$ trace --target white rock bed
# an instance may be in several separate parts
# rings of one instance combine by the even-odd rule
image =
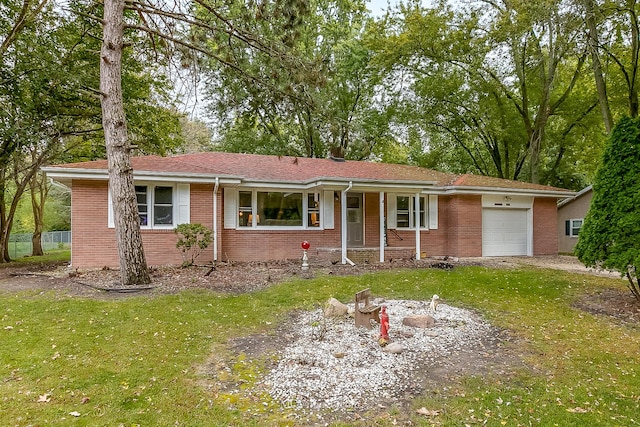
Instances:
[[[386,353],[378,343],[379,329],[378,324],[371,330],[356,328],[353,318],[338,318],[324,319],[321,310],[303,313],[296,321],[296,335],[293,342],[281,352],[278,365],[265,377],[264,383],[272,398],[289,408],[299,410],[331,412],[369,408],[401,396],[415,386],[413,380],[418,370],[423,371],[436,364],[438,360],[459,352],[482,348],[483,342],[495,335],[496,331],[473,312],[440,303],[435,314],[428,311],[428,302],[422,301],[389,300],[385,302],[390,319],[390,341],[401,344],[405,350],[400,354]],[[402,325],[402,318],[413,314],[429,314],[436,320],[435,327],[426,329],[415,328]],[[323,339],[317,339],[324,323],[325,331]]]

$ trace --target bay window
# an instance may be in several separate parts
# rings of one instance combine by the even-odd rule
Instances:
[[[320,228],[321,194],[317,192],[256,190],[244,190],[225,189],[225,228],[253,228],[282,227],[305,228]],[[231,215],[236,216],[232,220]]]

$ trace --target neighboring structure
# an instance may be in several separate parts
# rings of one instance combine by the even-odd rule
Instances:
[[[145,253],[149,265],[178,264],[182,261],[173,229],[182,222],[200,223],[214,230],[214,242],[203,260],[240,261],[295,259],[301,257],[300,241],[307,240],[311,243],[310,262],[321,258],[343,263],[384,261],[396,258],[435,256],[473,257],[482,256],[557,254],[558,248],[555,228],[557,199],[574,196],[570,191],[539,185],[474,175],[453,175],[413,166],[325,159],[301,158],[208,152],[170,157],[145,156],[132,158]],[[44,167],[49,177],[72,188],[72,265],[76,267],[118,266],[118,262],[106,160]]]
[[[579,192],[573,197],[562,200],[558,203],[558,220],[557,224],[558,240],[558,249],[559,253],[573,253],[573,250],[578,240],[578,235],[590,206],[593,193],[592,186],[588,186]]]

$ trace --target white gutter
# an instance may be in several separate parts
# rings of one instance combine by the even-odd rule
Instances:
[[[342,190],[341,195],[341,240],[342,260],[342,264],[348,263],[352,266],[356,265],[347,257],[347,205],[346,201],[347,197],[347,192],[351,189],[353,185],[352,181],[349,181],[349,184],[346,189]]]
[[[420,260],[421,239],[420,212],[420,193],[416,193],[414,199],[414,218],[415,234],[416,256],[416,260]],[[425,206],[425,209],[428,209],[428,206]]]
[[[385,255],[384,251],[385,247],[385,226],[384,228],[385,220],[385,208],[384,210],[385,202],[385,193],[380,191],[379,196],[380,203],[379,204],[379,219],[380,217],[379,226],[379,242],[380,250],[379,248],[380,253],[379,262],[384,264],[385,259]]]
[[[213,262],[215,263],[218,259],[218,227],[217,202],[219,183],[219,178],[216,176],[213,194]]]
[[[232,176],[225,176],[220,179],[219,176],[214,177],[212,174],[208,174],[188,172],[155,172],[134,170],[133,175],[134,179],[139,180],[164,182],[168,181],[177,182],[200,183],[215,183],[216,181],[228,184],[237,185],[243,181],[240,177]],[[73,179],[104,180],[108,180],[108,170],[104,169],[85,169],[79,170],[75,168],[43,167],[40,169],[50,177],[57,181],[68,181]]]
[[[536,197],[555,197],[560,198],[573,197],[576,193],[572,191],[552,190],[541,190],[518,188],[479,187],[463,187],[457,186],[455,187],[445,187],[443,193],[439,192],[433,192],[429,190],[424,191],[425,193],[436,194],[454,195],[459,194],[485,194],[508,195],[516,195]]]

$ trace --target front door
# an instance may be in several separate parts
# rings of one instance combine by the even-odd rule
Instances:
[[[363,211],[363,193],[347,193],[347,247],[361,247],[364,245],[363,236],[364,232]]]

